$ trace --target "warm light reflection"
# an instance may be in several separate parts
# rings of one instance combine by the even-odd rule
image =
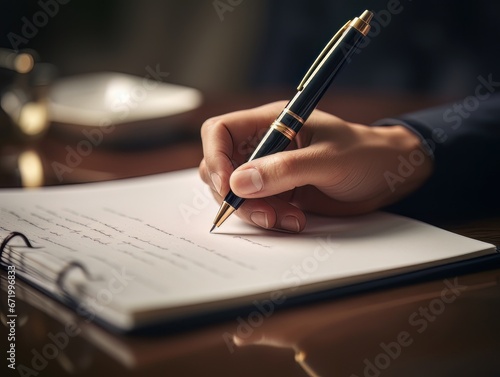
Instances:
[[[319,375],[307,364],[306,359],[306,353],[302,351],[300,351],[295,354],[295,360],[310,377],[319,377]]]
[[[48,123],[48,116],[47,109],[45,105],[41,103],[29,102],[23,106],[20,112],[19,117],[18,123],[20,128],[24,134],[32,136],[39,134],[44,131],[47,127]]]
[[[24,152],[20,154],[18,161],[18,165],[22,183],[23,187],[29,188],[33,188],[42,186],[44,182],[44,178],[43,167],[41,160],[39,156],[35,151],[30,150]]]
[[[2,96],[1,101],[1,105],[5,112],[9,114],[12,118],[12,114],[15,114],[16,110],[17,112],[21,106],[21,104],[20,100],[13,92],[9,91]]]
[[[27,53],[22,53],[18,55],[17,55],[14,61],[14,66],[15,70],[19,73],[27,73],[31,71],[33,69],[34,65],[34,61],[33,56]]]

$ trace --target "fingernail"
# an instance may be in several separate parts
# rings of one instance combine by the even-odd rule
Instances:
[[[220,176],[216,173],[212,173],[211,172],[210,177],[214,188],[220,196],[221,193],[221,180]]]
[[[250,217],[253,222],[257,225],[264,228],[269,228],[269,223],[267,215],[265,212],[257,211],[255,211],[251,213]]]
[[[258,170],[254,168],[249,168],[251,169],[247,169],[233,173],[233,177],[232,178],[234,186],[237,187],[239,192],[244,195],[248,194],[252,194],[262,190],[263,186],[262,178]]]
[[[280,224],[282,229],[293,232],[299,232],[300,230],[300,224],[298,218],[292,215],[287,215],[281,220],[281,224]]]

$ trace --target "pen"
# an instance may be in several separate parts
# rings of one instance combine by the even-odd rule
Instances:
[[[370,30],[370,22],[373,16],[372,12],[365,10],[360,16],[348,21],[333,37],[327,44],[299,84],[296,95],[291,99],[270,127],[266,134],[248,160],[249,161],[278,152],[283,151],[294,138],[317,105],[319,101],[328,88],[335,77]],[[214,220],[210,232],[221,225],[229,216],[241,206],[245,199],[236,196],[231,190],[225,198]]]

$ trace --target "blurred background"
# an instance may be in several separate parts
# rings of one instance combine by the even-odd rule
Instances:
[[[376,13],[371,32],[362,48],[338,78],[320,107],[353,121],[370,122],[382,117],[460,98],[472,93],[478,84],[478,76],[500,78],[500,41],[498,28],[499,2],[488,0],[443,0],[439,1],[383,0],[360,1],[332,0],[301,1],[295,0],[141,0],[38,0],[2,0],[0,7],[0,48],[31,52],[38,62],[28,78],[0,67],[1,91],[5,92],[21,86],[26,98],[40,98],[53,83],[64,78],[95,72],[119,72],[143,78],[153,69],[163,73],[162,81],[196,89],[201,93],[203,104],[194,117],[183,121],[164,117],[158,129],[174,129],[173,123],[183,124],[193,140],[198,138],[198,131],[203,119],[224,112],[291,97],[297,84],[328,40],[349,19],[368,9]],[[64,160],[68,142],[78,143],[82,137],[80,131],[65,132],[71,128],[59,125],[55,130],[40,132],[51,140],[37,144],[43,151],[42,165]],[[118,145],[152,150],[151,145],[167,143],[171,150],[184,136],[175,134],[148,140],[132,137]],[[137,175],[139,173],[121,170],[115,166],[100,176],[68,179],[64,183]],[[194,166],[201,157],[199,145],[190,160],[178,168]],[[7,136],[9,115],[1,114],[0,129]],[[81,164],[91,171],[103,161],[86,166],[96,157],[92,154]],[[162,165],[143,172],[148,173],[173,169]],[[57,146],[63,151],[62,158],[49,154]],[[93,150],[99,151],[107,144],[103,142]],[[129,134],[140,135],[131,127]],[[67,178],[75,172],[68,170]],[[54,123],[48,115],[48,123]]]
[[[170,74],[170,81],[198,88],[204,91],[243,91],[266,87],[294,87],[324,45],[344,22],[366,8],[377,12],[397,9],[397,14],[383,15],[376,21],[381,26],[371,29],[372,41],[366,47],[362,59],[354,59],[352,65],[339,79],[342,86],[388,91],[464,95],[476,85],[476,76],[498,71],[500,64],[500,42],[497,18],[500,13],[500,2],[488,0],[443,0],[439,1],[383,0],[358,1],[338,0],[299,1],[295,0],[185,0],[181,1],[163,0],[71,0],[11,1],[3,0],[1,7],[1,47],[13,48],[8,33],[14,33],[22,37],[23,17],[30,21],[42,8],[40,3],[56,3],[59,9],[46,23],[41,17],[38,24],[44,24],[33,37],[19,42],[19,49],[34,48],[43,60],[54,64],[61,75],[98,71],[117,71],[143,76],[145,66],[158,64]]]

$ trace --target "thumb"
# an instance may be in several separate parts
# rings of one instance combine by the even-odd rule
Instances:
[[[307,184],[321,184],[321,181],[325,179],[325,172],[321,167],[326,165],[324,159],[318,158],[317,154],[312,153],[311,148],[304,148],[295,150],[280,152],[272,155],[259,158],[246,163],[237,168],[232,174],[230,178],[230,184],[231,188],[236,195],[246,198],[257,198],[266,197],[279,194]]]

